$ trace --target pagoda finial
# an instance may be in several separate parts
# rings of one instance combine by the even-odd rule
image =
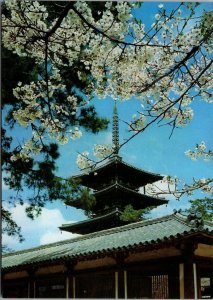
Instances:
[[[118,112],[117,110],[116,99],[114,103],[113,115],[113,119],[112,134],[112,141],[115,148],[114,149],[114,153],[117,154],[118,154],[119,150],[119,129]]]

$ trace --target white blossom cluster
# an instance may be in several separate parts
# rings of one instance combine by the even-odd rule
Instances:
[[[10,10],[11,14],[11,19],[9,19],[3,15],[2,18],[2,24],[4,28],[9,28],[9,30],[4,30],[3,37],[3,41],[7,48],[18,54],[20,56],[27,56],[29,55],[38,59],[44,59],[44,47],[43,43],[35,42],[33,48],[28,41],[36,41],[38,36],[42,38],[47,30],[46,20],[48,16],[45,6],[40,5],[38,1],[26,1],[6,0],[5,3],[6,7]]]
[[[75,115],[77,110],[77,99],[75,96],[71,95],[67,97],[67,106],[65,107],[54,102],[54,93],[59,90],[65,88],[61,83],[54,84],[55,79],[60,77],[58,73],[54,73],[48,82],[49,85],[48,94],[46,88],[46,82],[43,80],[39,80],[23,86],[21,82],[19,82],[17,87],[13,91],[15,97],[23,101],[24,105],[19,109],[13,112],[14,119],[18,121],[21,126],[26,127],[32,125],[37,128],[39,127],[44,129],[48,132],[50,137],[56,139],[60,144],[67,144],[70,138],[74,140],[81,137],[82,133],[78,127],[76,127],[66,130],[62,118],[60,121],[60,116],[64,116]],[[42,144],[38,144],[38,140],[43,140],[43,130],[39,130],[33,131],[32,139],[23,145],[21,150],[22,154],[27,150],[28,154],[31,153],[31,155],[38,154],[42,148]]]
[[[131,122],[130,129],[131,130],[136,132],[142,130],[145,126],[146,121],[146,117],[142,114],[141,113],[139,117],[138,118],[136,114],[135,113],[132,117],[133,121]]]
[[[101,159],[104,158],[105,158],[112,154],[114,149],[111,145],[105,145],[98,144],[94,145],[94,150],[93,152],[96,157]]]
[[[211,197],[213,194],[213,180],[208,178],[197,179],[193,179],[193,182],[191,184],[187,184],[181,181],[178,177],[174,176],[165,176],[162,180],[163,185],[148,184],[146,187],[146,191],[151,195],[156,195],[160,196],[164,195],[173,195],[176,199],[180,199],[180,197],[184,195],[191,196],[195,193],[193,192],[200,190],[201,192],[209,194]]]
[[[202,186],[201,189],[203,192],[212,194],[213,196],[213,187],[211,184],[210,186],[211,180],[204,178],[205,179],[201,179],[197,180],[197,184]]]
[[[189,196],[193,195],[193,192],[196,190],[200,189],[201,191],[201,192],[209,194],[210,198],[211,197],[213,196],[213,184],[212,186],[213,180],[208,178],[204,178],[202,179],[194,180],[194,181],[191,185],[185,184],[183,188],[184,191],[185,189],[185,193]]]
[[[196,147],[194,151],[192,150],[187,150],[185,153],[186,156],[193,160],[197,160],[199,158],[204,158],[204,160],[210,160],[213,155],[213,152],[209,150],[209,151],[206,150],[206,146],[204,141],[200,142],[202,143],[196,145]]]
[[[20,160],[28,162],[29,160],[29,154],[23,153],[21,152],[17,154],[13,154],[10,158],[11,161],[17,161],[18,159],[22,159]]]
[[[29,140],[25,142],[21,149],[17,154],[13,154],[10,158],[11,161],[15,161],[19,159],[23,160],[27,162],[29,161],[30,157],[34,156],[40,153],[40,152],[43,148],[42,144],[37,142],[36,144],[33,139],[29,139]]]
[[[178,177],[176,176],[164,176],[162,180],[164,183],[167,183],[171,185],[175,185],[175,186],[180,183],[180,181]]]
[[[132,17],[131,4],[127,2],[106,2],[104,10],[98,12],[99,18],[94,18],[88,2],[84,1],[79,1],[72,5],[68,2],[69,9],[59,25],[56,19],[51,22],[47,21],[48,13],[45,5],[38,1],[20,0],[6,0],[5,5],[10,13],[2,17],[2,40],[5,47],[20,56],[26,56],[34,58],[39,65],[45,65],[46,69],[46,77],[26,85],[19,84],[14,90],[14,96],[21,100],[22,104],[18,110],[14,112],[14,118],[24,127],[33,125],[40,128],[43,136],[44,131],[64,145],[71,139],[80,138],[82,134],[78,127],[70,128],[65,127],[64,118],[77,113],[78,99],[72,95],[68,95],[64,105],[57,103],[54,96],[56,92],[63,89],[59,68],[67,65],[71,66],[79,60],[90,73],[87,89],[88,95],[96,95],[101,98],[109,96],[115,99],[128,100],[136,95],[147,108],[147,118],[142,111],[137,118],[133,118],[130,126],[133,131],[143,130],[144,126],[154,119],[163,120],[174,127],[187,125],[193,118],[193,111],[190,106],[198,96],[206,102],[211,103],[212,72],[211,63],[213,16],[211,12],[205,12],[202,17],[196,19],[191,26],[191,18],[186,18],[182,8],[188,9],[188,16],[194,17],[196,3],[181,3],[178,9],[169,14],[165,11],[163,4],[159,4],[159,10],[155,17],[155,21],[149,29],[141,22]],[[111,152],[107,145],[103,146],[97,145],[94,152],[100,159]],[[78,76],[80,80],[85,81],[87,77],[84,70],[78,70]],[[77,159],[83,166],[85,155]],[[49,65],[52,69],[51,75],[47,71]],[[37,141],[42,137],[37,133]]]
[[[68,65],[72,65],[75,60],[79,57],[79,53],[84,46],[86,52],[82,56],[82,60],[85,64],[86,68],[90,68],[86,57],[88,56],[87,49],[92,48],[98,50],[101,39],[101,36],[95,34],[92,29],[85,25],[75,12],[70,9],[67,15],[56,29],[53,29],[57,21],[57,18],[50,25],[47,21],[48,13],[45,6],[37,1],[14,1],[6,0],[5,4],[10,13],[9,17],[3,16],[2,20],[3,28],[3,40],[4,46],[20,56],[27,56],[35,58],[38,64],[46,60],[51,65],[52,69],[51,75],[48,74],[48,82],[46,78],[24,85],[20,82],[14,90],[14,96],[23,103],[18,110],[14,111],[13,115],[20,125],[26,127],[34,125],[37,129],[42,128],[48,133],[50,137],[57,139],[59,143],[64,144],[68,142],[70,138],[75,139],[80,138],[82,133],[78,127],[67,129],[64,127],[63,116],[75,115],[77,112],[77,98],[72,95],[68,95],[64,106],[54,101],[54,96],[56,92],[65,88],[61,83],[61,78],[59,70],[56,66],[65,65],[63,58],[66,58]],[[95,22],[88,4],[80,1],[75,4],[75,8],[84,16],[86,20],[108,34],[120,39],[124,37],[124,33],[127,29],[127,24],[130,17],[130,7],[125,3],[117,3],[116,7],[118,14],[118,21],[115,22],[113,15],[109,9],[113,3],[106,2],[106,9],[99,21]],[[32,153],[37,153],[38,149],[42,149],[41,144],[38,148],[38,141],[43,138],[43,130],[39,135],[39,130],[35,130],[33,137],[30,141]],[[22,148],[20,155],[24,155],[25,150],[29,145],[28,141]],[[54,32],[45,39],[50,31]],[[111,43],[108,43],[108,51],[111,47]],[[36,146],[32,144],[36,140]],[[47,64],[45,68],[50,68]],[[96,151],[100,156],[100,151]],[[112,21],[114,24],[110,27]],[[103,47],[104,52],[107,49]]]
[[[102,160],[112,155],[115,147],[113,146],[115,145],[96,144],[95,143],[93,150],[93,155],[97,158]],[[76,163],[81,170],[87,170],[93,167],[98,163],[93,160],[94,159],[89,158],[89,152],[87,151],[85,151],[77,155]]]
[[[90,168],[93,164],[93,162],[88,158],[89,154],[90,153],[86,151],[82,152],[84,153],[78,154],[76,162],[77,162],[78,167],[82,170],[84,170]]]

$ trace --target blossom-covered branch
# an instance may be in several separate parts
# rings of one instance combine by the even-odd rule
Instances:
[[[146,193],[150,195],[161,196],[173,196],[177,199],[179,200],[182,196],[186,195],[187,196],[192,196],[195,192],[200,191],[203,193],[208,194],[209,198],[213,196],[213,179],[209,178],[197,179],[193,179],[193,183],[189,184],[181,182],[181,180],[176,177],[167,176],[163,178],[162,183],[164,185],[158,184],[147,185],[146,189]]]
[[[59,105],[56,95],[65,89],[61,76],[61,68],[73,65],[77,59],[85,67],[78,71],[79,80],[85,81],[86,69],[90,75],[90,82],[85,90],[90,96],[95,94],[101,97],[111,96],[116,99],[127,100],[136,95],[142,102],[146,109],[141,112],[138,121],[134,120],[129,126],[135,133],[124,144],[130,141],[134,136],[143,131],[146,127],[138,127],[142,115],[145,122],[145,113],[152,119],[148,124],[158,121],[168,120],[165,124],[173,125],[173,129],[177,126],[184,126],[190,122],[193,117],[193,111],[189,106],[196,98],[201,96],[203,100],[210,102],[210,69],[212,62],[210,58],[210,41],[212,37],[212,14],[206,12],[197,21],[193,27],[189,28],[190,19],[195,16],[196,4],[181,4],[169,14],[165,11],[163,5],[159,5],[159,13],[155,15],[156,22],[147,31],[141,20],[137,20],[131,15],[135,4],[106,2],[104,10],[100,12],[100,17],[94,18],[92,10],[87,2],[70,2],[66,4],[58,17],[52,23],[48,22],[48,12],[45,6],[36,1],[6,1],[7,15],[3,16],[3,40],[5,47],[16,52],[19,56],[29,56],[35,58],[39,65],[43,59],[44,71],[44,78],[25,86],[17,87],[14,91],[16,97],[24,102],[14,114],[14,118],[19,121],[21,125],[27,126],[31,123],[42,128],[61,143],[66,143],[70,138],[81,137],[81,132],[79,128],[73,130],[67,120],[71,114],[75,120],[79,105],[83,105],[72,90],[67,91],[67,99],[63,100],[63,105]],[[183,17],[181,9],[188,9],[189,19]],[[31,98],[26,99],[26,91]],[[135,126],[137,122],[137,133]]]
[[[195,160],[199,158],[204,158],[204,160],[211,160],[209,159],[213,157],[213,151],[209,150],[206,149],[206,145],[204,141],[200,142],[200,143],[196,145],[196,147],[194,151],[192,150],[187,150],[185,153],[185,155],[193,160]]]
[[[32,128],[32,137],[15,152],[11,154],[10,161],[14,163],[21,159],[30,162],[31,158],[38,155],[44,150],[45,140],[51,138],[62,144],[67,143],[70,139],[74,140],[82,136],[81,124],[85,126],[84,116],[85,108],[93,97],[105,98],[109,96],[120,101],[131,100],[135,95],[141,102],[141,111],[134,115],[132,120],[125,120],[132,135],[121,143],[122,147],[153,124],[171,126],[173,132],[175,128],[187,126],[193,120],[193,102],[199,99],[211,104],[212,70],[211,47],[213,31],[213,16],[211,12],[204,12],[198,16],[197,3],[182,3],[168,13],[160,3],[153,25],[147,28],[141,19],[134,18],[134,10],[139,9],[135,3],[121,2],[110,2],[102,3],[102,9],[96,12],[92,8],[92,4],[85,1],[63,3],[57,6],[59,12],[53,17],[48,9],[48,4],[44,2],[17,0],[6,0],[4,12],[2,19],[2,39],[4,47],[22,58],[30,58],[35,62],[39,69],[37,78],[29,83],[19,82],[12,91],[17,103],[12,115],[13,120],[18,122],[22,127]],[[94,154],[100,162],[113,154],[114,145],[96,145],[94,149]],[[96,165],[97,161],[90,158],[87,151],[78,155],[77,162],[82,169]],[[72,71],[74,75],[72,84],[64,80],[64,75]],[[194,152],[188,152],[189,156],[193,157]],[[199,186],[195,182],[193,188]]]

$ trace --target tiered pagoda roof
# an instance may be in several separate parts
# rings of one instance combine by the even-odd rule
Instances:
[[[106,227],[106,222],[108,222],[108,229],[127,224],[126,223],[126,222],[120,220],[120,217],[122,213],[118,208],[117,208],[105,214],[94,218],[89,219],[79,222],[71,224],[65,224],[60,227],[61,230],[70,232],[74,232],[78,234],[86,234],[104,230]]]
[[[119,179],[121,182],[124,181],[133,188],[138,188],[145,185],[149,183],[153,183],[162,179],[163,176],[142,170],[125,162],[119,155],[114,155],[100,166],[87,173],[75,176],[73,176],[73,180],[74,179],[80,180],[81,184],[91,188],[97,190],[103,185],[107,185],[111,182],[115,181]]]
[[[101,211],[105,206],[107,211],[109,207],[124,207],[131,204],[134,209],[144,209],[151,206],[157,206],[162,204],[166,204],[168,201],[164,199],[159,198],[142,194],[132,189],[117,183],[107,186],[93,193],[96,199],[96,203],[93,208],[94,213],[99,213],[97,212]],[[71,205],[77,208],[81,208],[82,204],[80,200],[72,200]]]
[[[114,152],[112,156],[104,163],[101,166],[93,168],[85,173],[80,175],[74,176],[73,179],[77,179],[84,186],[93,189],[93,194],[96,198],[96,202],[92,208],[92,217],[88,220],[72,224],[65,224],[60,227],[61,230],[84,234],[124,225],[126,223],[120,219],[120,215],[124,212],[126,206],[131,204],[132,208],[138,210],[165,204],[169,201],[155,197],[151,197],[145,194],[145,185],[161,180],[163,176],[145,171],[130,165],[122,160],[118,153],[119,151],[119,134],[117,109],[115,105],[113,117],[113,138]],[[83,205],[79,198],[79,200],[70,200],[70,205],[79,208],[83,209]],[[139,192],[139,187],[144,187],[144,192],[143,194]],[[130,224],[133,221],[129,221]]]

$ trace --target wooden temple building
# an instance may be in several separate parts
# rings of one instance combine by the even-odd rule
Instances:
[[[167,200],[146,195],[146,185],[161,180],[162,176],[136,168],[123,161],[119,154],[118,115],[115,107],[113,119],[113,142],[115,146],[113,155],[101,166],[94,168],[83,174],[73,177],[81,180],[81,184],[92,189],[96,200],[89,219],[75,223],[61,225],[60,229],[82,235],[75,238],[21,251],[5,254],[2,258],[2,295],[6,298],[111,298],[162,299],[211,299],[213,295],[213,223],[204,222],[200,214],[193,211],[187,213],[179,211],[164,217],[136,222],[124,222],[120,217],[127,205],[131,204],[134,209],[141,209],[166,204]],[[82,208],[82,203],[77,200],[72,200],[71,205],[77,208]],[[143,194],[139,189],[143,186]]]

